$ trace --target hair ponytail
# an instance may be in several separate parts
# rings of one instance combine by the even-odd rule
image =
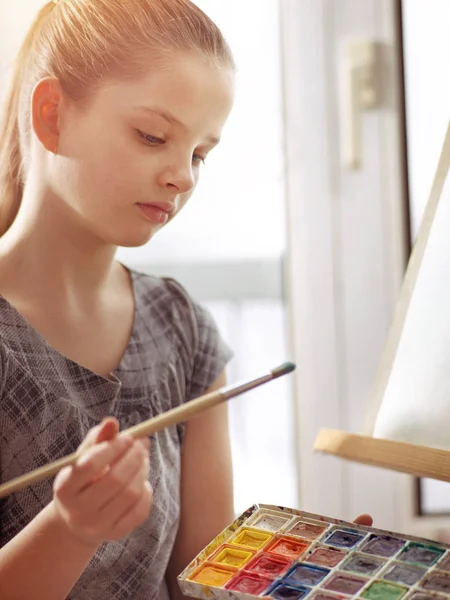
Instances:
[[[0,237],[8,230],[15,218],[19,209],[23,192],[23,157],[20,138],[19,119],[21,107],[21,94],[28,62],[35,36],[43,19],[52,11],[55,5],[53,1],[43,7],[32,25],[20,49],[13,66],[12,74],[6,94],[0,122]]]

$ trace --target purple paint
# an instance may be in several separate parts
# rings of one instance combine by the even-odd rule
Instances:
[[[415,565],[396,563],[383,574],[383,579],[412,586],[420,580],[427,571],[426,569]]]
[[[325,543],[329,545],[345,548],[351,548],[358,544],[362,540],[364,536],[356,531],[348,529],[336,529],[326,538]]]
[[[450,592],[450,574],[445,572],[436,570],[426,578],[420,585],[420,587],[433,591],[439,592],[443,592],[447,594]]]
[[[272,588],[269,592],[270,597],[276,600],[299,600],[305,596],[309,592],[309,588],[298,588],[281,583]]]
[[[394,556],[405,545],[405,541],[401,539],[390,536],[372,534],[366,542],[362,546],[360,550],[365,553],[386,557]]]
[[[327,567],[333,567],[339,564],[348,554],[346,551],[333,548],[319,547],[314,550],[306,560],[306,562],[310,562],[319,565]]]
[[[302,584],[308,586],[315,586],[321,581],[330,573],[329,569],[314,566],[303,563],[299,563],[290,569],[283,579],[289,584],[294,585]]]
[[[323,587],[332,591],[348,595],[352,595],[357,593],[369,580],[368,579],[352,576],[342,573],[336,573],[325,583]]]
[[[383,559],[370,555],[366,555],[359,553],[355,553],[347,560],[341,568],[345,571],[349,571],[363,575],[372,575],[381,569],[380,568],[387,563]]]
[[[417,563],[426,566],[430,566],[437,562],[444,553],[444,550],[439,548],[418,543],[409,543],[407,547],[402,552],[398,558],[399,560],[410,563]]]

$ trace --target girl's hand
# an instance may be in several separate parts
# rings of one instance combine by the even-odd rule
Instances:
[[[150,463],[149,458],[150,443],[148,439],[137,441],[128,436],[118,434],[119,426],[115,419],[108,419],[90,431],[80,447],[84,452],[73,466],[67,467],[60,471],[54,482],[54,499],[55,511],[70,531],[83,542],[91,546],[98,546],[106,541],[117,540],[128,535],[148,518],[152,503],[152,489],[149,482]]]
[[[358,516],[354,521],[355,524],[358,524],[366,526],[372,526],[373,522],[372,516],[365,514],[362,515]]]

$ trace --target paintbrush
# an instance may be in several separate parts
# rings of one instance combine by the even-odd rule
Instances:
[[[119,435],[126,434],[136,439],[147,437],[163,429],[186,421],[204,411],[266,383],[291,372],[296,368],[292,362],[287,362],[272,370],[268,374],[244,383],[227,386],[207,394],[161,414],[155,417],[123,431]],[[83,452],[79,450],[56,461],[14,479],[0,486],[0,498],[24,488],[32,484],[55,475],[63,468],[74,464]]]

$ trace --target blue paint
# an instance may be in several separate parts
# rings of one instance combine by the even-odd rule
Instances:
[[[284,583],[278,583],[268,591],[267,595],[276,600],[299,600],[303,598],[310,590],[307,588],[291,586]]]
[[[295,565],[284,575],[283,580],[292,585],[298,585],[315,586],[321,581],[330,573],[329,569],[318,567],[303,563],[299,563]]]
[[[325,543],[332,546],[347,548],[351,548],[355,546],[362,540],[364,536],[354,530],[348,529],[336,529],[325,539]]]

